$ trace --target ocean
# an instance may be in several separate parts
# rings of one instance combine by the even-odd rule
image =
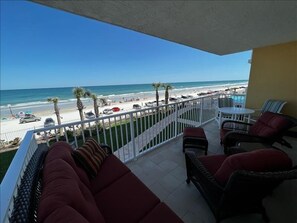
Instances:
[[[10,107],[15,110],[26,110],[34,108],[51,104],[52,103],[47,102],[47,98],[54,97],[60,98],[59,103],[66,104],[72,102],[76,100],[73,95],[72,91],[73,87],[65,87],[63,88],[53,88],[31,89],[5,90],[0,90],[0,102],[1,116],[8,113]],[[134,98],[144,98],[156,93],[155,92],[151,84],[132,84],[128,85],[119,85],[97,86],[81,86],[98,95],[98,97],[105,97],[110,99],[116,101]],[[190,89],[197,90],[200,88],[211,88],[220,86],[225,87],[235,85],[246,85],[248,81],[246,80],[234,80],[230,81],[214,81],[192,82],[188,82],[170,83],[173,87],[172,93],[178,94],[184,90],[188,90]],[[161,93],[164,91],[163,88],[159,88]]]

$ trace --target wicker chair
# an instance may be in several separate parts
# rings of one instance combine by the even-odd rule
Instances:
[[[293,179],[297,179],[297,166],[285,171],[269,172],[258,172],[242,170],[235,170],[225,185],[223,186],[215,179],[215,174],[211,172],[207,166],[203,164],[202,160],[194,150],[187,150],[185,154],[186,159],[187,177],[187,183],[192,182],[202,194],[216,218],[216,222],[219,222],[224,219],[230,217],[242,214],[253,213],[258,213],[262,214],[263,218],[268,223],[269,219],[263,206],[262,201],[266,196],[271,194],[274,189],[282,182],[285,180]],[[216,165],[220,162],[210,162],[208,164]],[[204,160],[208,159],[213,156],[204,156]],[[236,153],[236,149],[232,149],[232,154]]]
[[[244,142],[261,143],[267,146],[271,146],[273,143],[277,142],[291,148],[291,145],[282,138],[287,131],[291,128],[297,125],[297,121],[295,118],[283,115],[270,112],[266,112],[253,124],[237,121],[228,120],[223,122],[222,124],[220,133],[221,137],[221,144],[223,144],[225,149],[231,147],[237,146],[239,143]]]

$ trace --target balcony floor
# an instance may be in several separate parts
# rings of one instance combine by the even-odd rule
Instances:
[[[215,222],[215,218],[201,194],[191,182],[189,185],[185,182],[186,177],[185,160],[182,150],[182,137],[179,137],[141,157],[135,161],[129,162],[127,165],[133,172],[137,176],[163,201],[178,215],[187,223],[193,222],[198,223],[208,223]],[[276,189],[271,197],[264,199],[264,205],[271,222],[295,222],[297,218],[296,212],[293,208],[297,206],[297,186],[297,180],[284,182]],[[213,121],[203,126],[209,142],[209,154],[219,154],[223,153],[223,148],[219,142],[219,131],[217,122]],[[257,223],[264,222],[261,215],[257,214],[249,214],[230,218],[223,221],[225,223],[237,222],[246,223],[250,222]],[[297,139],[287,138],[290,143],[292,143],[294,150],[283,147],[292,159],[296,166],[297,160]],[[203,155],[202,150],[200,155]]]

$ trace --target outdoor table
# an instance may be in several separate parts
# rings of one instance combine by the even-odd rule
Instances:
[[[222,114],[226,114],[231,116],[231,120],[239,120],[239,117],[247,118],[249,124],[250,120],[250,115],[254,113],[255,111],[251,109],[238,107],[220,107],[222,108],[218,108],[219,114],[219,128],[221,128],[222,121]]]

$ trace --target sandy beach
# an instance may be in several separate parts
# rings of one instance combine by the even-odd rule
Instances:
[[[19,119],[15,119],[9,118],[6,120],[1,120],[1,140],[8,141],[12,140],[17,137],[23,138],[25,134],[28,130],[36,129],[44,127],[44,122],[46,118],[52,118],[57,124],[56,117],[54,111],[53,104],[49,104],[43,109],[34,109],[34,107],[31,108],[33,114],[39,117],[41,117],[41,121],[34,122],[22,124],[19,124]],[[112,100],[109,106],[98,107],[100,113],[107,108],[118,107],[122,110],[113,114],[123,113],[124,112],[133,111],[133,104],[138,104],[143,107],[144,107],[147,102],[155,101],[155,96],[151,95],[150,97],[138,98],[122,98],[119,100]],[[60,112],[62,119],[62,124],[74,122],[80,120],[78,111],[76,105],[76,101],[71,102],[73,103],[63,106],[63,104],[59,104]],[[207,92],[216,91],[225,92],[226,86],[220,87],[211,87],[195,89],[183,90],[170,90],[170,97],[181,97],[181,95],[190,95],[194,97],[198,97],[197,94],[202,92],[207,93]],[[85,107],[84,112],[94,111],[93,102],[90,98],[83,101]],[[160,101],[164,99],[164,90],[160,90],[159,93],[160,97]],[[236,90],[237,94],[241,94],[245,92],[245,88],[241,88]],[[242,87],[242,86],[246,87],[246,85],[235,86],[233,85],[229,87],[235,88]],[[107,115],[103,114],[100,114],[101,117]]]

